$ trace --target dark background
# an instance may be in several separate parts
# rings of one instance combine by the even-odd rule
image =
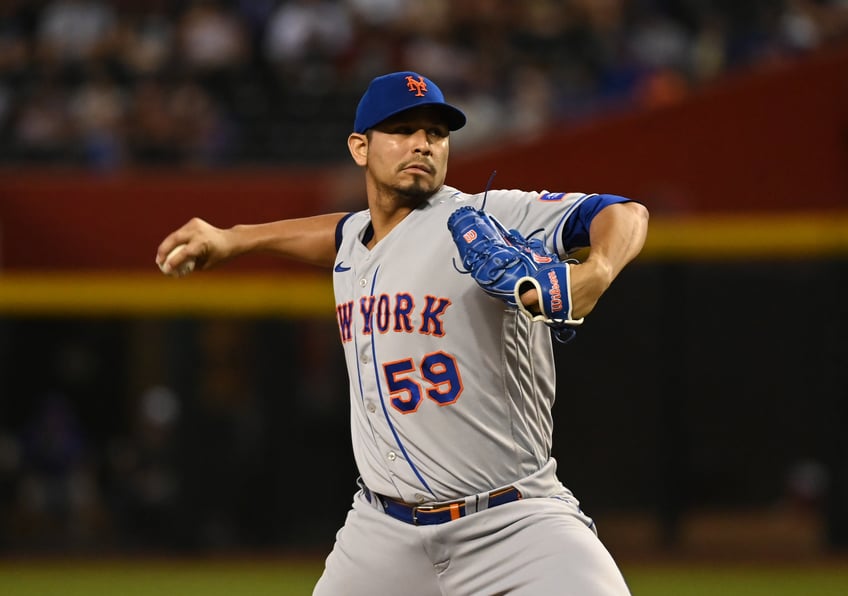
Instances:
[[[0,328],[3,433],[2,544],[5,550],[200,549],[319,547],[329,544],[349,505],[356,476],[349,445],[347,386],[334,320],[269,318],[63,318],[5,317]],[[846,264],[843,260],[744,263],[637,263],[624,272],[570,345],[556,347],[559,373],[554,449],[562,478],[602,526],[606,514],[636,515],[655,529],[644,538],[646,548],[679,544],[687,516],[700,511],[775,511],[825,522],[816,539],[821,549],[845,547],[846,400]]]

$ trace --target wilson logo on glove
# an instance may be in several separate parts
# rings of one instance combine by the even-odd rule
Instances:
[[[465,243],[470,243],[476,239],[477,238],[477,234],[475,230],[469,230],[469,231],[464,234],[463,235],[463,239],[467,242]]]
[[[558,312],[562,310],[563,306],[561,288],[555,271],[551,270],[548,273],[548,278],[551,285],[549,292],[550,300],[550,312]]]

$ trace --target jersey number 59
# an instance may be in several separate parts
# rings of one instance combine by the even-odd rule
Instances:
[[[391,397],[390,402],[394,408],[404,414],[416,412],[422,401],[422,393],[441,406],[449,405],[455,403],[462,393],[463,388],[460,374],[454,357],[444,352],[440,351],[424,356],[417,368],[413,360],[409,358],[384,364],[383,367]],[[420,370],[420,377],[426,381],[426,387],[413,377],[416,370]]]

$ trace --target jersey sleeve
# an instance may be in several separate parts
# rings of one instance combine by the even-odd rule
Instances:
[[[591,194],[575,192],[530,192],[514,190],[495,190],[489,192],[484,204],[483,195],[478,195],[478,207],[482,206],[491,213],[507,228],[518,230],[523,236],[544,237],[544,241],[549,250],[563,257],[575,249],[589,246],[589,228],[592,220],[603,208],[616,203],[627,202],[632,199],[621,196],[609,194]]]
[[[591,222],[600,211],[609,205],[631,201],[632,200],[622,196],[608,194],[594,194],[586,196],[563,222],[560,238],[563,248],[566,252],[577,248],[590,246],[589,229]]]

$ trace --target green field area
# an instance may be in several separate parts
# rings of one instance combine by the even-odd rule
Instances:
[[[211,559],[186,561],[142,560],[60,562],[0,561],[0,593],[4,596],[227,596],[233,595],[270,596],[308,595],[321,569],[321,562],[226,560]],[[848,563],[811,566],[759,565],[653,564],[622,564],[634,596],[843,596],[848,594]]]

